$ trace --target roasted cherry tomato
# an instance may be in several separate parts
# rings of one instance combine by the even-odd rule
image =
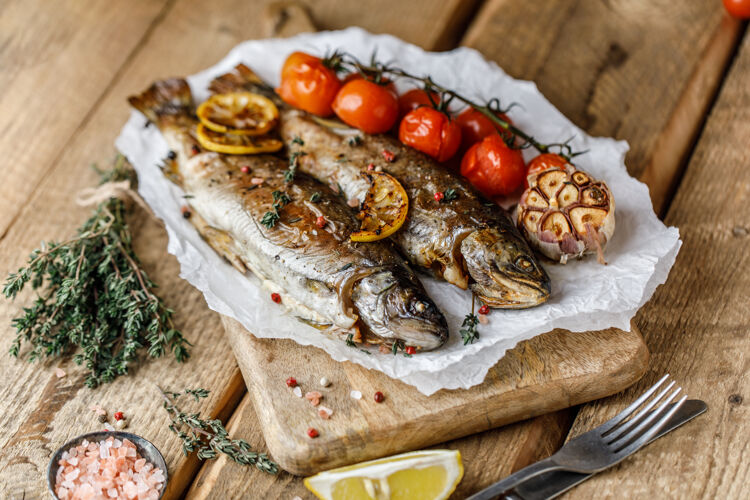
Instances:
[[[480,112],[473,108],[469,107],[457,116],[456,120],[461,129],[462,139],[461,148],[464,152],[470,147],[493,133],[500,132],[505,138],[511,138],[511,133],[498,127],[488,118]],[[496,115],[501,119],[512,124],[509,118],[504,113]]]
[[[444,113],[431,107],[421,106],[407,113],[400,123],[399,132],[399,139],[405,144],[425,153],[440,162],[446,161],[456,153],[461,143],[461,131],[457,123]]]
[[[350,81],[343,86],[335,97],[332,106],[337,116],[347,124],[370,134],[383,133],[389,130],[395,122],[398,116],[398,102],[394,93],[386,86],[380,85],[362,78],[358,78]]]
[[[322,59],[302,52],[294,52],[285,61],[281,74],[281,85],[276,91],[284,101],[295,107],[323,117],[331,115],[333,111],[331,106],[334,98],[342,86],[334,70],[326,67]]]
[[[421,106],[433,107],[433,103],[431,102],[427,92],[423,89],[414,88],[405,93],[398,98],[399,108],[399,117],[403,118],[409,112]],[[433,99],[436,104],[439,103],[440,99],[439,95],[434,92],[430,92]]]
[[[522,184],[526,175],[526,168],[520,151],[507,146],[499,134],[493,134],[486,137],[481,141],[475,144],[465,153],[461,165],[461,173],[478,189],[486,196],[493,198],[497,196],[512,194]]]
[[[524,186],[528,187],[528,176],[530,176],[552,168],[564,167],[568,163],[564,158],[557,154],[551,153],[544,153],[537,156],[530,161],[528,165],[527,176]]]
[[[750,0],[723,0],[724,6],[731,16],[741,19],[750,19]]]

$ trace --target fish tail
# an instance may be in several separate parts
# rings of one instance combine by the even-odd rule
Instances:
[[[214,79],[209,86],[210,91],[216,94],[243,91],[256,92],[267,96],[276,99],[277,97],[272,87],[267,84],[248,67],[243,64],[239,64],[230,72],[219,76]]]
[[[186,80],[179,78],[171,78],[153,83],[149,88],[140,94],[128,97],[128,103],[141,112],[151,121],[159,125],[165,121],[178,117],[193,114],[193,101],[190,88]]]

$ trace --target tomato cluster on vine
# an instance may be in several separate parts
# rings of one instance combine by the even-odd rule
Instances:
[[[528,170],[522,156],[516,133],[542,151],[539,145],[516,129],[506,114],[489,106],[482,110],[470,105],[457,115],[447,108],[457,93],[431,87],[429,77],[424,88],[413,88],[399,96],[392,81],[384,76],[385,68],[373,62],[372,66],[358,65],[343,80],[339,77],[343,60],[339,53],[324,59],[301,52],[295,52],[288,57],[282,69],[281,84],[277,92],[286,103],[321,117],[336,115],[343,123],[369,134],[395,133],[401,142],[430,156],[439,162],[447,162],[460,156],[461,160],[450,163],[459,166],[461,173],[482,193],[491,198],[513,194],[524,184]]]

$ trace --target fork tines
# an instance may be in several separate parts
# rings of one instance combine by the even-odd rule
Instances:
[[[661,428],[686,400],[688,396],[684,395],[675,403],[674,399],[683,390],[679,386],[675,388],[675,381],[669,381],[669,374],[666,374],[643,394],[623,411],[600,427],[601,437],[614,453],[631,453],[645,444],[658,433]],[[662,386],[664,386],[653,398],[649,400]]]

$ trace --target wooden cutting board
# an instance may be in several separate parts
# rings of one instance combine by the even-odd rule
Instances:
[[[335,467],[425,447],[604,397],[620,391],[637,381],[647,370],[649,354],[641,336],[634,326],[629,333],[614,329],[596,332],[576,333],[557,330],[519,344],[491,369],[483,383],[468,390],[443,390],[427,398],[413,387],[350,362],[338,363],[320,349],[285,340],[256,338],[232,318],[222,317],[228,338],[248,388],[269,450],[281,467],[293,474],[307,475]],[[316,29],[304,7],[293,1],[271,3],[264,13],[268,36],[287,36]],[[306,399],[295,397],[284,381],[290,376],[295,377],[304,392],[318,391],[323,394],[322,405],[335,410],[330,420],[323,420]],[[306,435],[308,427],[315,427],[321,435],[313,440]],[[386,395],[383,403],[376,403],[372,397],[377,390]],[[321,387],[319,381],[324,375],[332,382],[328,388]],[[363,396],[360,401],[349,397],[352,390],[359,390]]]
[[[620,391],[637,381],[647,369],[649,354],[640,334],[634,327],[630,333],[614,329],[596,332],[576,333],[557,330],[521,343],[491,369],[483,383],[468,390],[442,390],[427,398],[413,387],[350,362],[336,363],[321,349],[301,345],[289,340],[255,338],[235,320],[223,317],[224,326],[251,396],[269,451],[281,467],[294,474],[305,475],[343,465],[421,448],[607,396]],[[308,400],[295,396],[284,380],[294,376],[304,392],[317,390],[324,395],[321,404],[335,411],[329,420],[323,420]],[[313,440],[305,433],[310,426],[316,428],[321,435]],[[373,395],[380,390],[385,396],[383,403],[375,403]],[[321,387],[319,381],[324,375],[332,382],[328,388]],[[359,390],[363,396],[359,401],[349,396],[352,390]]]

